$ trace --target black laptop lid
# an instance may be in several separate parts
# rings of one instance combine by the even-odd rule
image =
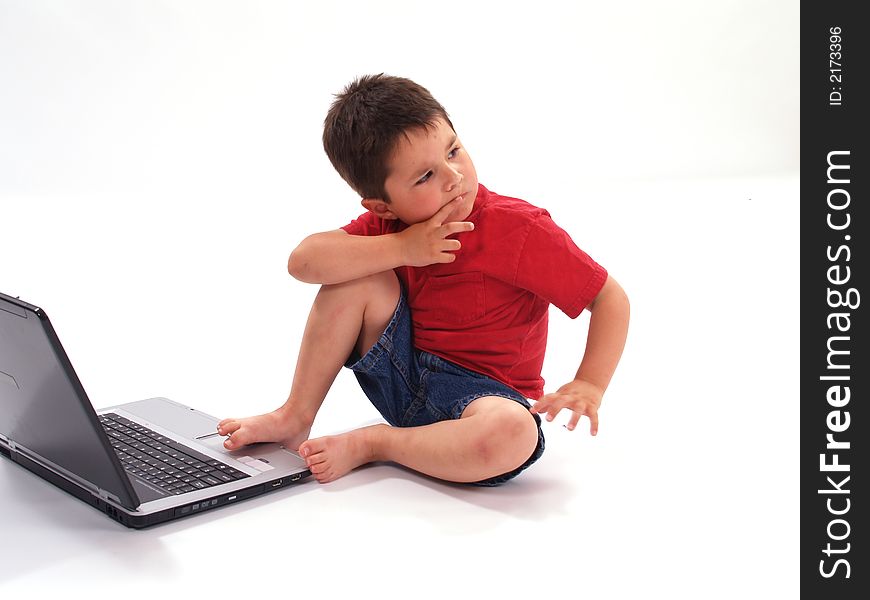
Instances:
[[[0,293],[0,433],[17,446],[23,447],[22,453],[33,459],[34,454],[45,461],[59,466],[113,495],[126,507],[135,508],[140,503],[104,433],[97,416],[46,315],[41,309]]]

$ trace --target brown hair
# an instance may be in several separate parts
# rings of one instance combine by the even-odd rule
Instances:
[[[330,161],[344,180],[364,198],[380,198],[389,203],[384,184],[389,172],[387,163],[400,135],[405,135],[408,130],[422,127],[431,128],[440,117],[453,128],[445,109],[426,89],[410,80],[382,74],[358,77],[336,96],[324,121],[323,144]]]

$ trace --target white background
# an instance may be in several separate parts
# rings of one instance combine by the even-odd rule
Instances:
[[[287,276],[286,256],[305,235],[344,225],[360,212],[357,198],[332,169],[320,145],[322,121],[334,93],[359,74],[379,72],[408,76],[426,87],[445,105],[487,188],[546,207],[561,226],[623,285],[633,303],[627,351],[603,403],[599,436],[549,423],[545,458],[513,483],[492,491],[445,485],[389,465],[371,465],[325,487],[312,482],[228,509],[140,532],[131,532],[5,460],[0,465],[0,589],[114,589],[124,581],[142,595],[168,590],[337,596],[374,589],[383,597],[545,594],[549,597],[791,598],[798,595],[798,330],[799,4],[783,1],[468,2],[78,1],[0,0],[0,290],[45,307],[96,407],[162,394],[219,416],[255,414],[276,408],[286,397],[307,312],[316,290]],[[550,391],[571,379],[581,357],[588,318],[572,321],[554,310],[545,373]],[[314,435],[346,430],[378,419],[348,372],[340,375],[315,424]]]

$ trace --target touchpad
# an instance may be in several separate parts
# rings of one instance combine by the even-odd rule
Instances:
[[[257,443],[245,446],[237,450],[231,451],[222,446],[226,438],[219,435],[214,435],[197,441],[210,450],[242,463],[249,467],[262,472],[267,472],[277,468],[306,468],[305,461],[295,453],[274,443]]]

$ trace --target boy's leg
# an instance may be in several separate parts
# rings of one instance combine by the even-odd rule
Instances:
[[[529,459],[538,444],[538,426],[528,409],[513,400],[495,396],[488,396],[471,401],[459,419],[443,421],[419,427],[393,427],[386,425],[375,425],[336,436],[329,436],[307,441],[300,446],[300,452],[306,459],[313,475],[322,483],[334,480],[360,465],[374,461],[392,461],[433,477],[453,482],[478,482],[516,470]]]
[[[221,435],[232,435],[224,444],[227,449],[233,450],[254,442],[277,441],[294,450],[307,439],[314,419],[336,376],[354,349],[362,356],[375,344],[392,318],[400,296],[400,285],[394,273],[390,271],[341,284],[322,286],[311,309],[304,333],[290,394],[284,405],[271,413],[242,419],[225,419],[219,423],[218,430]]]

